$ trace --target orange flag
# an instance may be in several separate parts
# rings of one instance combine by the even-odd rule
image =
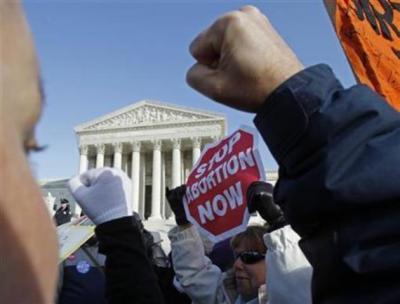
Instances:
[[[335,26],[336,32],[340,40],[348,59],[359,82],[369,86],[383,96],[396,110],[400,111],[400,0],[336,0],[336,7],[335,0],[324,0]]]

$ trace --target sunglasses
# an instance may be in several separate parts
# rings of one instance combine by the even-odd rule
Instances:
[[[265,254],[262,254],[256,251],[245,251],[236,255],[235,253],[235,260],[237,260],[237,258],[240,258],[243,263],[248,264],[254,264],[264,259],[265,258]]]

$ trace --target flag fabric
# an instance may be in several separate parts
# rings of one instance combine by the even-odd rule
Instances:
[[[367,85],[384,97],[389,104],[400,112],[400,0],[336,0],[335,14],[333,19],[334,21],[336,32],[338,36],[354,72],[359,82]]]

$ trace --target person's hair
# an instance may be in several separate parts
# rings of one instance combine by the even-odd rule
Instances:
[[[60,203],[63,204],[69,204],[69,201],[67,199],[63,198],[61,198]]]
[[[259,226],[253,225],[255,226],[250,226],[244,231],[234,236],[231,240],[231,247],[233,250],[242,245],[246,251],[249,250],[256,251],[260,253],[265,254],[267,249],[265,245],[263,240],[263,236],[267,231],[267,227],[258,225]]]

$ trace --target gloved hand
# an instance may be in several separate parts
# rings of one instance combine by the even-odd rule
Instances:
[[[131,191],[131,181],[127,175],[121,170],[113,168],[102,168],[100,169],[92,169],[72,178],[68,183],[69,188],[75,199],[82,208],[85,214],[97,225],[119,218],[128,216],[132,216]]]
[[[186,191],[186,185],[182,185],[178,187],[171,190],[167,187],[166,190],[166,197],[173,212],[175,214],[175,218],[177,225],[182,225],[189,224],[189,222],[186,217],[185,210],[183,204],[183,197]]]
[[[279,206],[274,203],[273,196],[273,187],[271,184],[261,181],[256,181],[251,184],[247,191],[247,205],[250,213],[257,211],[264,220],[270,225],[269,232],[273,231],[282,227],[287,224],[282,211]]]

